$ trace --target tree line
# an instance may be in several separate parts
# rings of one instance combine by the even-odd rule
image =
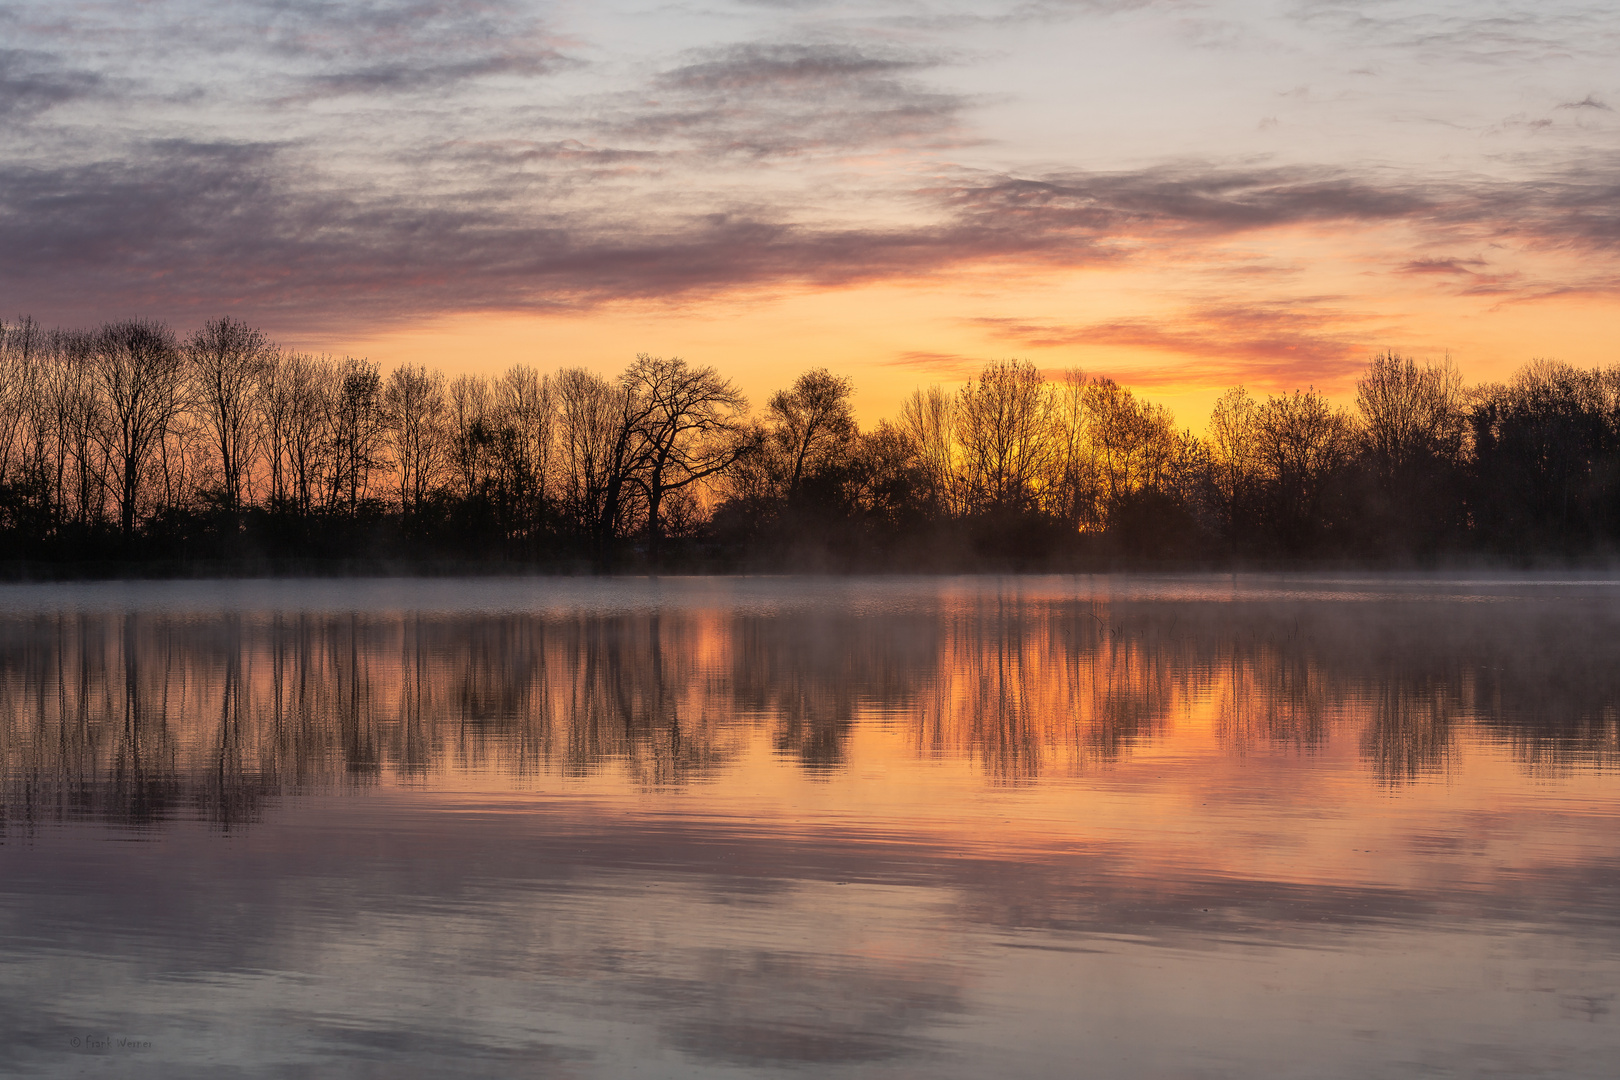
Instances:
[[[1111,380],[1068,371],[1051,378],[1023,360],[992,362],[959,389],[917,389],[894,416],[862,431],[852,414],[852,382],[821,369],[805,372],[754,412],[734,383],[710,367],[641,354],[615,379],[575,367],[547,373],[520,364],[497,376],[444,374],[408,364],[385,373],[367,360],[310,355],[277,347],[258,329],[224,317],[183,338],[162,323],[132,319],[89,330],[47,330],[28,318],[0,326],[0,557],[12,563],[341,559],[523,563],[550,567],[724,569],[942,569],[1341,561],[1420,562],[1476,555],[1513,560],[1604,555],[1620,540],[1620,366],[1593,370],[1534,360],[1507,382],[1467,386],[1451,363],[1421,363],[1388,351],[1369,360],[1349,409],[1310,389],[1258,398],[1237,387],[1218,399],[1203,436],[1177,427],[1169,411]]]

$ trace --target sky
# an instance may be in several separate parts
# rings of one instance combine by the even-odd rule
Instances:
[[[261,326],[287,347],[487,373],[518,363],[617,372],[639,352],[681,356],[733,375],[756,404],[810,366],[851,376],[863,421],[890,414],[914,386],[958,383],[993,359],[1114,376],[1200,427],[1215,394],[1240,383],[1259,395],[1312,386],[1344,399],[1374,351],[1453,359],[1470,380],[1500,379],[1537,356],[1588,366],[1620,362],[1620,7],[1610,3],[1113,0],[773,0],[533,2],[522,0],[7,0],[0,16],[0,319],[27,313],[51,326],[153,316],[185,330],[225,313]]]

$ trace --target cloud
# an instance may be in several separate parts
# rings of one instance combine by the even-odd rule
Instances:
[[[21,255],[0,262],[0,304],[56,322],[144,312],[185,322],[224,311],[314,331],[465,311],[581,309],[622,302],[684,304],[722,296],[970,273],[1018,273],[1174,262],[1220,272],[1234,295],[1249,292],[1221,244],[1278,229],[1346,236],[1386,225],[1402,246],[1380,257],[1384,265],[1508,297],[1528,286],[1509,266],[1514,246],[1595,256],[1579,281],[1535,280],[1535,290],[1596,286],[1620,237],[1616,161],[1590,152],[1561,166],[1516,164],[1517,180],[1372,166],[1179,159],[1120,170],[969,168],[953,163],[965,146],[982,159],[999,152],[971,127],[978,96],[940,89],[956,54],[888,28],[742,41],[615,64],[560,36],[527,5],[505,0],[367,0],[358,4],[269,0],[242,8],[209,6],[183,21],[161,4],[150,19],[54,14],[53,42],[132,43],[88,73],[44,50],[0,52],[0,107],[29,118],[29,151],[0,161],[0,249]],[[1083,12],[1134,4],[947,4],[956,15]],[[1422,253],[1483,248],[1503,246],[1495,277]],[[119,102],[53,110],[53,106],[107,94],[117,84]],[[1121,322],[1115,335],[1149,332]]]
[[[756,289],[839,287],[997,266],[1018,268],[1104,266],[1173,250],[1190,259],[1200,243],[1276,228],[1355,228],[1392,222],[1444,239],[1495,237],[1552,247],[1607,250],[1620,236],[1615,183],[1593,164],[1559,179],[1445,185],[1297,167],[1236,169],[1182,162],[1135,172],[1014,177],[956,171],[910,187],[895,185],[867,197],[887,199],[894,225],[840,219],[835,202],[806,215],[792,203],[693,187],[693,163],[678,152],[631,150],[567,140],[440,143],[404,173],[360,185],[331,174],[307,144],[165,140],[144,144],[115,159],[67,165],[0,164],[0,247],[27,255],[0,265],[0,285],[10,306],[60,320],[140,310],[182,319],[227,309],[317,326],[385,321],[447,311],[576,308],[627,300],[682,302]],[[1235,307],[1178,337],[1165,328],[1127,321],[1091,329],[1111,339],[1199,355],[1202,341],[1289,361],[1304,355],[1330,365],[1346,343],[1286,305]],[[1466,277],[1464,261],[1408,259],[1401,272]],[[680,190],[682,200],[661,199],[659,190]]]
[[[1584,99],[1574,102],[1566,102],[1559,105],[1558,109],[1594,109],[1604,111],[1613,111],[1611,107],[1598,99],[1593,94],[1588,94]]]
[[[1210,304],[1179,312],[1172,318],[1133,317],[1093,322],[1075,326],[999,318],[980,318],[972,321],[1006,341],[1030,348],[1072,347],[1127,348],[1169,354],[1192,362],[1163,367],[1132,368],[1117,375],[1134,386],[1197,385],[1221,387],[1242,383],[1274,389],[1290,389],[1310,383],[1325,387],[1345,380],[1363,369],[1371,347],[1370,334],[1350,330],[1357,321],[1353,314],[1327,306],[1323,298],[1243,304]]]
[[[479,56],[451,63],[426,64],[411,62],[391,62],[311,77],[305,81],[305,91],[299,96],[306,99],[349,94],[391,94],[441,90],[447,86],[467,80],[496,75],[539,76],[555,70],[565,63],[559,55],[552,53]]]
[[[1612,5],[1589,3],[1539,4],[1516,0],[1486,0],[1472,4],[1420,6],[1389,3],[1345,4],[1340,0],[1298,0],[1290,14],[1296,21],[1319,30],[1341,50],[1386,49],[1419,54],[1433,66],[1452,65],[1507,67],[1566,62],[1573,54],[1605,54],[1616,22]]]
[[[839,92],[852,83],[874,78],[885,79],[929,66],[919,59],[877,54],[846,45],[809,45],[748,43],[700,51],[690,62],[664,72],[654,80],[655,87],[712,93],[757,92],[775,93],[808,89],[811,93]]]
[[[58,105],[97,94],[104,89],[104,79],[94,72],[70,69],[64,66],[58,58],[42,52],[0,48],[0,121],[29,117]]]
[[[1398,272],[1406,274],[1429,275],[1477,275],[1477,268],[1485,265],[1485,261],[1477,258],[1467,259],[1453,257],[1444,259],[1424,258],[1409,260],[1400,266]]]
[[[1044,178],[989,179],[940,193],[965,216],[1102,230],[1194,231],[1212,235],[1303,223],[1389,221],[1414,217],[1436,209],[1436,199],[1420,186],[1383,183],[1321,167],[1226,168],[1209,163],[1178,162],[1130,172],[1059,174]]]
[[[889,27],[943,30],[988,26],[1062,22],[1085,17],[1154,8],[1180,9],[1190,6],[1187,0],[944,0],[926,4],[926,14],[919,10],[923,6],[901,0],[886,3],[876,0],[860,5],[863,21]],[[836,12],[851,7],[842,0],[741,0],[747,6],[770,10]]]
[[[677,65],[656,75],[644,92],[623,94],[584,114],[597,137],[650,141],[708,156],[788,157],[817,152],[892,152],[907,145],[960,145],[959,117],[967,98],[922,87],[911,77],[935,65],[932,58],[847,44],[744,43],[690,53]]]
[[[954,353],[927,351],[904,351],[884,361],[887,366],[913,368],[935,377],[953,381],[962,381],[978,374],[987,362],[985,358]]]

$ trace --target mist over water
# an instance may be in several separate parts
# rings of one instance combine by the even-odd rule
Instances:
[[[91,584],[0,589],[0,1068],[26,1075],[395,1075],[1271,1076],[1608,1075],[1620,1047],[1615,987],[1620,984],[1620,580],[1565,577],[1220,577],[370,581]]]

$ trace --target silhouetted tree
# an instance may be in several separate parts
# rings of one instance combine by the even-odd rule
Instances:
[[[1565,364],[1537,360],[1526,366],[1509,385],[1481,387],[1469,416],[1473,445],[1471,507],[1481,538],[1493,546],[1529,553],[1539,550],[1567,551],[1620,538],[1620,369],[1582,371]]]
[[[1254,533],[1260,521],[1260,501],[1263,479],[1258,440],[1258,405],[1243,387],[1227,390],[1215,403],[1208,428],[1209,474],[1217,515],[1234,551],[1254,542]]]
[[[429,496],[439,484],[448,456],[447,410],[443,376],[420,367],[402,366],[391,373],[384,388],[382,405],[388,442],[391,452],[400,507],[405,514],[420,515]]]
[[[1353,447],[1353,429],[1347,413],[1330,405],[1322,394],[1312,390],[1273,396],[1257,410],[1254,423],[1255,455],[1261,466],[1266,492],[1266,514],[1277,544],[1288,554],[1303,554],[1319,543],[1334,524],[1327,519],[1327,496],[1330,485],[1349,460]]]
[[[1388,547],[1429,548],[1446,541],[1460,522],[1463,492],[1458,471],[1464,449],[1466,425],[1461,379],[1449,363],[1419,366],[1414,360],[1388,352],[1374,357],[1357,387],[1357,407],[1360,414],[1364,463],[1373,489],[1363,528]]]
[[[963,508],[958,489],[959,473],[955,440],[954,398],[937,385],[923,390],[917,390],[903,403],[896,426],[899,433],[907,442],[922,479],[919,494],[925,501],[927,510],[935,516],[949,515]]]
[[[989,363],[977,380],[970,380],[960,393],[954,413],[956,435],[961,447],[965,490],[969,509],[980,512],[999,510],[1023,511],[1033,506],[1052,459],[1053,403],[1047,387],[1036,368],[1024,360]]]
[[[625,400],[645,403],[634,429],[633,466],[645,495],[650,560],[655,569],[659,564],[664,525],[662,514],[665,498],[673,493],[686,491],[728,469],[748,448],[739,420],[747,401],[731,382],[722,378],[710,367],[693,368],[679,358],[662,359],[641,354],[622,378]]]
[[[511,488],[510,501],[517,519],[526,527],[533,528],[549,513],[557,405],[552,378],[520,364],[511,368],[495,385],[495,394],[506,435],[502,441],[509,460],[504,470]]]
[[[385,429],[380,375],[375,365],[363,360],[346,357],[338,371],[334,392],[328,398],[328,424],[332,441],[329,481],[333,504],[346,503],[350,513],[356,512],[361,502],[368,497],[371,473],[379,466]]]
[[[221,500],[226,509],[234,512],[241,508],[259,433],[257,422],[261,383],[269,369],[270,344],[261,331],[226,317],[208,322],[188,340],[186,350],[191,365],[197,403],[212,444]]]
[[[179,412],[186,406],[184,358],[173,332],[162,323],[133,320],[105,325],[95,338],[91,354],[93,378],[107,409],[97,435],[107,459],[122,534],[127,542],[135,532],[146,471]]]
[[[633,514],[633,477],[641,462],[638,456],[638,430],[655,406],[649,399],[622,382],[617,385],[579,368],[560,372],[556,379],[559,407],[561,449],[564,460],[564,507],[575,524],[589,539],[599,559],[608,560],[613,539],[627,530]]]
[[[1105,378],[1088,383],[1081,394],[1085,430],[1093,458],[1096,492],[1102,503],[1094,518],[1106,523],[1115,510],[1145,490],[1160,488],[1165,480],[1176,449],[1176,440],[1169,411],[1160,406],[1139,400],[1130,391]]]
[[[850,402],[854,384],[847,377],[833,376],[825,367],[802,373],[789,389],[773,394],[767,406],[772,442],[780,458],[782,469],[783,497],[793,500],[807,474],[824,467],[847,450],[857,430]]]

